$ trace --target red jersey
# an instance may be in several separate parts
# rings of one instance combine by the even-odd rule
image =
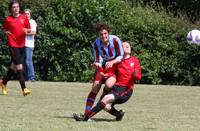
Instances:
[[[3,25],[3,29],[10,32],[12,34],[8,34],[7,37],[8,41],[7,39],[7,45],[11,47],[15,47],[20,48],[25,46],[25,34],[23,30],[25,28],[26,28],[30,29],[30,25],[28,20],[26,16],[20,14],[18,17],[8,16],[6,18]]]
[[[141,72],[141,68],[139,60],[136,57],[132,56],[130,58],[124,59],[118,64],[116,69],[117,73],[117,81],[115,85],[124,86],[131,88],[134,86],[134,80],[141,80],[142,75]]]

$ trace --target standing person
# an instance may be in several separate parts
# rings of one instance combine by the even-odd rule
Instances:
[[[107,24],[103,23],[99,23],[98,25],[97,23],[96,32],[97,32],[99,36],[92,45],[94,54],[94,62],[92,65],[93,68],[96,69],[96,70],[93,81],[92,88],[89,94],[88,95],[86,102],[86,105],[84,114],[87,114],[91,109],[93,105],[96,98],[96,96],[99,91],[102,84],[105,83],[104,93],[108,92],[109,89],[113,86],[116,81],[115,75],[112,71],[115,64],[119,63],[123,57],[123,53],[122,43],[120,39],[117,36],[113,35],[110,34],[110,28]],[[102,77],[100,73],[102,71],[98,68],[102,68],[102,67],[107,71],[109,75],[104,79]]]
[[[27,81],[29,81],[34,82],[35,80],[34,68],[32,59],[34,47],[35,40],[34,37],[36,35],[36,31],[37,25],[35,21],[36,20],[31,19],[31,10],[29,9],[25,9],[24,12],[28,19],[30,24],[31,30],[26,34],[25,47],[25,67],[26,65],[25,70],[25,77]]]
[[[123,60],[118,64],[116,66],[117,81],[109,93],[102,98],[102,99],[91,111],[84,115],[80,116],[74,114],[74,119],[78,121],[86,121],[92,117],[96,114],[103,109],[115,116],[117,121],[122,120],[123,117],[125,112],[116,110],[114,106],[116,104],[120,104],[124,103],[129,100],[129,99],[132,95],[133,90],[134,86],[134,81],[137,80],[141,80],[142,75],[141,72],[141,68],[139,60],[135,57],[131,55],[131,48],[129,43],[128,42],[124,42],[123,44],[124,54]]]
[[[7,37],[7,44],[9,48],[11,59],[11,65],[7,72],[7,73],[0,82],[0,86],[2,87],[2,91],[3,95],[7,95],[8,93],[6,88],[7,82],[11,79],[11,75],[12,77],[16,71],[18,75],[19,84],[20,83],[23,94],[25,96],[31,93],[32,92],[28,89],[26,87],[25,83],[23,66],[24,60],[24,54],[25,36],[28,31],[29,33],[30,26],[29,22],[26,16],[21,14],[20,13],[20,6],[18,1],[16,1],[14,0],[9,3],[9,10],[11,14],[12,15],[7,16],[5,19],[3,26],[3,30],[5,33]]]

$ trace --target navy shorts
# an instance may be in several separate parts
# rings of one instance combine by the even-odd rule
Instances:
[[[24,48],[9,47],[10,55],[11,55],[11,59],[12,63],[16,64],[14,65],[24,64]]]
[[[127,100],[132,96],[133,90],[134,89],[130,88],[127,87],[114,85],[112,89],[108,94],[113,94],[115,98],[115,102],[114,100],[113,105],[116,104],[121,104],[127,102],[125,101],[129,101]]]

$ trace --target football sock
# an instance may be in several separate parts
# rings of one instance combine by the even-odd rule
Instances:
[[[91,111],[93,105],[96,98],[96,95],[98,94],[91,92],[90,92],[87,98],[85,110],[85,113],[83,114],[86,114]]]
[[[120,115],[120,112],[113,107],[115,106],[111,106],[111,109],[107,112],[110,114],[114,116],[118,116],[119,113]]]
[[[20,83],[22,89],[23,91],[25,87],[26,89],[25,82],[24,74],[23,70],[17,70],[19,83]]]
[[[96,114],[103,109],[104,109],[105,105],[106,106],[103,102],[98,102],[100,103],[96,103],[98,104],[93,108],[92,109],[87,115],[86,113],[86,118],[88,119],[92,117]]]
[[[8,69],[6,76],[1,80],[3,80],[3,84],[6,85],[7,83],[11,78],[11,77],[14,73],[14,72],[10,67],[9,70]]]

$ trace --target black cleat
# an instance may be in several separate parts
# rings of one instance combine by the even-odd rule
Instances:
[[[125,113],[123,110],[118,111],[120,112],[119,115],[116,116],[116,121],[121,121],[122,120]]]
[[[86,116],[87,115],[80,114],[80,115],[75,113],[74,112],[73,117],[76,121],[87,121],[88,120]]]

